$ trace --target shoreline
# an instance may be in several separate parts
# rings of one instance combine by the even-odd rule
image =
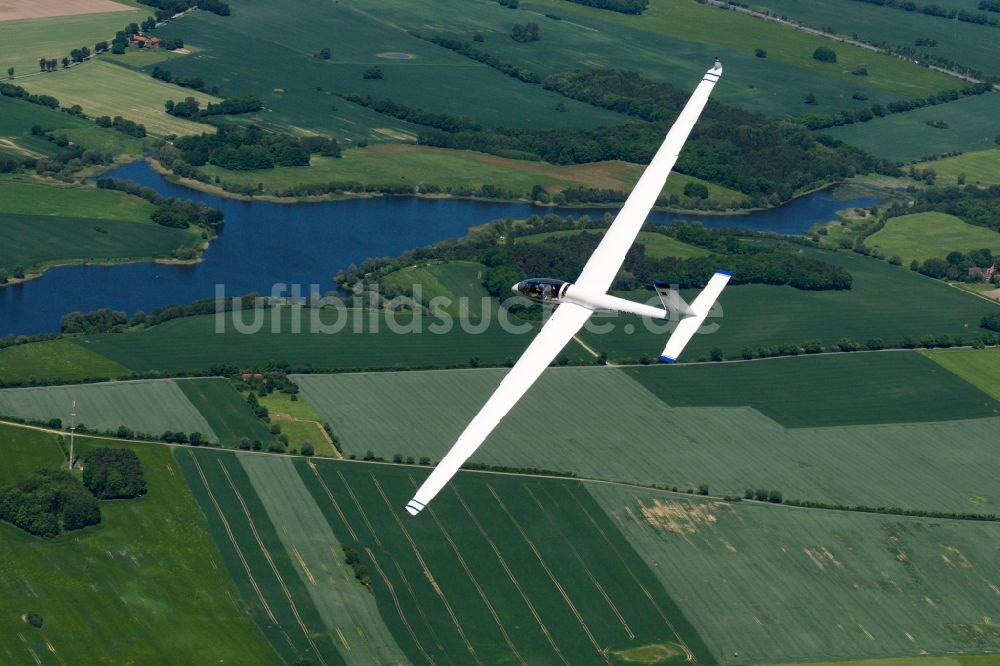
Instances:
[[[230,192],[217,185],[179,176],[152,157],[143,157],[153,170],[173,184],[220,197],[242,201],[261,201],[287,205],[385,197],[409,197],[432,200],[447,200],[518,204],[528,204],[539,209],[597,209],[618,210],[626,202],[565,204],[543,203],[522,198],[508,199],[499,199],[469,196],[459,196],[448,193],[419,193],[397,194],[379,192],[326,194],[296,197],[282,197],[265,194],[254,196]],[[828,188],[850,183],[847,179],[823,184],[795,194],[791,199],[775,207],[733,208],[718,210],[689,209],[654,206],[651,210],[685,215],[718,216],[747,215],[788,205],[797,199]]]
[[[166,257],[149,256],[145,257],[133,257],[118,259],[93,260],[89,259],[79,260],[62,260],[41,266],[39,270],[32,272],[25,272],[24,278],[8,278],[8,282],[0,285],[0,290],[25,283],[41,277],[49,270],[62,267],[73,266],[89,266],[108,267],[127,264],[148,263],[168,265],[195,265],[204,261],[203,256],[209,242],[207,240],[202,247],[198,247],[199,257],[184,260]]]

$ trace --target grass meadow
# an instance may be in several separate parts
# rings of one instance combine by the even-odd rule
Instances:
[[[335,663],[341,654],[351,662],[361,656],[425,663],[466,655],[477,664],[513,661],[587,663],[643,646],[669,657],[663,664],[684,661],[683,643],[707,664],[715,663],[647,567],[621,539],[592,499],[574,481],[551,481],[464,473],[418,521],[400,517],[400,507],[426,473],[426,468],[375,466],[351,463],[184,451],[180,457],[243,598],[281,654],[310,654],[319,663]],[[355,549],[372,580],[369,593],[343,562],[340,545]],[[551,500],[568,492],[573,504],[563,506]]]
[[[269,663],[277,660],[274,652],[246,614],[231,580],[219,573],[224,563],[169,447],[141,445],[131,447],[142,461],[149,492],[142,499],[101,503],[102,524],[50,540],[30,536],[8,524],[0,522],[0,564],[5,574],[0,580],[0,657],[7,663],[159,663],[167,655],[179,662]],[[7,459],[6,447],[20,435],[11,435],[15,428],[0,427],[0,449]],[[21,618],[31,610],[43,616],[44,626],[37,630]],[[78,437],[78,451],[109,443]],[[52,448],[56,436],[39,434],[36,444]]]
[[[890,160],[906,163],[954,151],[980,151],[994,148],[997,126],[993,119],[1000,113],[1000,95],[993,92],[903,113],[890,115],[867,122],[825,129],[820,132],[861,148],[872,154]],[[943,121],[949,126],[945,129],[929,127],[927,122]]]
[[[119,154],[142,155],[143,141],[113,129],[101,128],[91,121],[10,97],[0,96],[0,150],[12,156],[34,158],[55,155],[60,149],[44,138],[31,135],[31,128],[36,125],[48,130],[55,130],[57,135],[65,135],[72,141],[86,148],[106,150]]]
[[[994,454],[992,443],[1000,421],[991,398],[943,373],[910,374],[910,370],[928,371],[919,360],[871,372],[896,404],[889,408],[909,422],[885,423],[876,404],[867,404],[856,393],[857,373],[832,374],[809,358],[756,361],[761,375],[776,367],[775,381],[783,379],[793,363],[814,378],[809,391],[827,419],[808,427],[787,428],[753,408],[768,398],[737,398],[738,389],[719,392],[733,395],[725,406],[706,388],[692,390],[707,396],[699,406],[670,406],[625,372],[612,368],[553,368],[546,371],[472,458],[473,462],[571,472],[589,478],[671,486],[684,490],[707,482],[715,495],[742,494],[746,487],[777,489],[787,498],[856,505],[893,506],[943,511],[995,512],[1000,502],[995,476],[987,463]],[[396,454],[440,460],[495,388],[506,371],[493,369],[293,376],[304,398],[329,422],[340,440],[343,453],[360,457],[368,451],[388,459]],[[918,406],[955,399],[936,383],[961,391],[948,420],[926,422]],[[810,408],[801,395],[786,407],[779,392],[766,410],[786,415],[796,404]],[[836,408],[843,410],[842,421],[858,423],[857,409],[875,424],[836,425]],[[671,377],[678,366],[656,366],[657,371]],[[927,383],[923,391],[906,388],[906,381]],[[883,354],[874,354],[868,361],[877,367]],[[749,371],[737,370],[736,382]],[[947,405],[934,413],[948,414]]]
[[[983,248],[994,250],[1000,249],[1000,234],[988,228],[970,224],[957,217],[947,214],[932,211],[890,218],[882,229],[866,239],[866,245],[883,250],[886,256],[899,255],[903,260],[903,265],[908,266],[913,258],[922,261],[931,257],[943,258],[952,251],[967,252]]]
[[[645,246],[645,256],[654,258],[671,257],[688,258],[709,255],[710,251],[704,248],[688,244],[659,233],[640,231],[635,242]],[[545,239],[580,235],[580,230],[561,230],[552,232],[547,232],[520,237],[518,242],[535,243],[543,242]],[[597,229],[588,232],[603,234],[605,230]]]
[[[486,184],[502,187],[526,198],[537,183],[553,194],[573,186],[579,186],[630,191],[643,171],[644,166],[618,161],[562,166],[539,162],[514,160],[481,153],[402,144],[379,145],[345,151],[342,158],[313,156],[309,167],[281,167],[250,172],[233,171],[210,165],[202,168],[207,174],[228,183],[251,184],[264,183],[265,190],[276,192],[306,184],[323,184],[335,181],[353,181],[376,185],[390,185],[403,181],[413,185],[431,185],[477,189]],[[740,192],[675,172],[667,182],[662,194],[683,196],[684,185],[693,182],[705,184],[712,199],[728,205],[735,205],[744,198]]]
[[[284,361],[295,367],[310,366],[323,369],[401,369],[411,367],[467,366],[474,357],[483,365],[499,365],[518,356],[531,340],[532,334],[517,335],[504,332],[493,318],[488,325],[478,321],[475,326],[485,326],[482,333],[465,332],[456,320],[450,331],[434,335],[430,327],[443,322],[440,317],[424,316],[423,325],[428,329],[418,334],[396,334],[390,326],[390,320],[401,331],[412,325],[415,320],[407,313],[392,315],[376,312],[322,310],[319,315],[321,324],[332,329],[344,322],[338,332],[324,333],[318,328],[310,334],[312,311],[304,310],[301,316],[301,333],[292,332],[295,312],[284,309],[263,311],[261,331],[251,335],[241,334],[228,318],[224,332],[216,333],[215,315],[179,318],[142,331],[124,335],[102,334],[76,338],[73,342],[137,371],[156,370],[206,370],[216,362],[260,367],[272,360]],[[581,348],[570,346],[565,352],[571,359],[593,358]],[[279,333],[272,332],[272,319],[280,316]],[[250,324],[254,315],[246,314],[246,324]]]
[[[41,181],[34,179],[24,179],[12,176],[0,180],[0,212],[8,214],[61,217],[72,217],[139,222],[147,222],[155,207],[143,199],[117,191],[83,186],[70,186],[54,181]]]
[[[59,60],[68,55],[72,49],[86,46],[92,50],[97,41],[110,41],[118,30],[124,29],[129,23],[144,20],[148,14],[136,8],[123,4],[120,11],[5,21],[0,22],[0,66],[5,77],[7,68],[13,66],[17,77],[39,73],[39,59],[43,57]],[[34,76],[14,82],[20,84],[39,77]]]
[[[2,424],[0,428],[0,454],[2,454],[4,463],[0,468],[0,487],[19,482],[29,477],[38,469],[50,469],[67,465],[67,458],[58,441],[58,436],[48,433]]]
[[[0,390],[0,415],[42,421],[59,417],[65,427],[69,425],[72,401],[76,401],[77,411],[76,424],[103,430],[115,430],[122,424],[138,432],[158,435],[166,430],[201,433],[211,442],[219,439],[206,419],[173,380],[138,380],[123,382],[10,389]]]
[[[670,595],[680,604],[723,665],[838,658],[849,659],[910,655],[905,664],[920,666],[917,655],[994,652],[1000,645],[1000,635],[984,610],[995,603],[997,580],[996,525],[813,510],[755,504],[692,500],[611,485],[586,484],[587,489],[634,548],[648,562]]]
[[[72,68],[53,72],[43,76],[31,77],[19,82],[32,93],[53,95],[64,107],[79,104],[89,116],[119,115],[144,125],[149,133],[155,135],[185,135],[212,131],[211,126],[174,117],[165,113],[164,104],[167,100],[181,100],[190,96],[199,100],[203,105],[210,101],[219,101],[215,97],[200,92],[171,85],[152,78],[144,73],[113,64],[108,55]]]
[[[788,286],[740,285],[727,287],[719,299],[719,317],[711,316],[701,334],[695,336],[681,357],[681,362],[708,358],[711,350],[720,349],[727,358],[738,358],[745,347],[755,351],[762,346],[798,344],[814,339],[829,347],[845,336],[863,344],[870,339],[879,338],[885,343],[895,345],[906,335],[918,339],[927,334],[962,337],[967,343],[978,332],[981,317],[996,310],[997,306],[979,297],[910,271],[906,266],[895,266],[851,252],[806,249],[807,255],[842,267],[854,276],[852,289],[842,291],[803,291]],[[651,331],[634,317],[594,316],[593,323],[614,323],[614,329],[605,334],[585,330],[579,336],[594,349],[607,352],[611,361],[634,361],[644,356],[654,360],[664,345],[668,332]],[[639,300],[660,304],[651,290],[619,294]],[[699,290],[685,290],[681,295],[690,302]]]
[[[93,377],[115,378],[128,374],[129,369],[96,353],[90,351],[67,340],[52,340],[10,347],[0,350],[0,381],[5,382],[27,381],[33,377],[40,378],[58,378],[69,381],[77,381]]]
[[[937,175],[937,183],[942,184],[957,184],[960,175],[965,174],[965,183],[987,185],[1000,184],[1000,147],[991,149],[970,152],[960,155],[919,164],[921,169],[933,169]]]
[[[328,438],[323,427],[322,419],[307,402],[297,397],[293,401],[290,394],[279,391],[274,391],[266,396],[258,398],[260,404],[268,408],[272,421],[280,426],[282,433],[289,436],[289,448],[299,450],[304,442],[312,444],[316,455],[337,458],[341,457]]]

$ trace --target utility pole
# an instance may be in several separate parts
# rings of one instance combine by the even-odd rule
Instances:
[[[69,472],[70,470],[72,473],[74,458],[75,423],[76,411],[76,401],[73,399],[71,410],[70,442],[69,463]]]

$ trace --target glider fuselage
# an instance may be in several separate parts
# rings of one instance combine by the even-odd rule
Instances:
[[[567,281],[550,278],[531,278],[519,282],[512,287],[512,291],[536,302],[554,305],[562,303],[574,303],[595,312],[630,314],[658,319],[669,319],[670,315],[667,310],[602,293],[591,292]]]

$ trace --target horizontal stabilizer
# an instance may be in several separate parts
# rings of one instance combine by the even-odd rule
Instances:
[[[691,314],[681,319],[673,333],[668,340],[665,348],[660,357],[660,361],[666,363],[674,363],[693,336],[698,331],[721,292],[731,278],[731,272],[719,270],[712,277],[706,286],[690,305]]]

